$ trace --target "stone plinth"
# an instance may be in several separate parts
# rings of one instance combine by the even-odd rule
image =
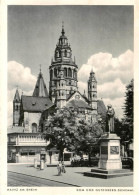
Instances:
[[[84,176],[102,178],[107,179],[117,177],[128,176],[133,174],[134,173],[130,170],[122,169],[122,164],[120,154],[120,137],[119,137],[115,134],[106,133],[102,135],[100,139],[100,157],[98,165],[98,167],[91,169],[91,172],[86,172],[85,171]]]
[[[100,157],[98,165],[98,168],[108,170],[117,170],[122,169],[122,166],[120,154],[120,137],[119,137],[115,134],[106,133],[102,135],[100,139]]]

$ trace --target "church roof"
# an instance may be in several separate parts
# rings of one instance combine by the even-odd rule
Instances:
[[[20,100],[20,96],[17,88],[16,91],[14,98],[14,101],[19,102]]]
[[[53,105],[53,104],[49,98],[44,97],[40,97],[26,96],[22,95],[22,103],[23,109],[24,111],[37,112],[41,112],[47,109]]]
[[[104,102],[102,100],[98,100],[97,103],[98,110],[98,114],[100,114],[104,120],[106,117],[106,108]]]
[[[67,98],[66,101],[67,101],[77,92],[82,96],[80,97],[83,97],[88,104],[89,102],[88,98],[83,95],[78,91],[77,91],[74,92],[70,94],[67,94],[66,97]]]
[[[44,81],[41,71],[39,72],[41,73],[39,73],[35,88],[33,94],[33,96],[38,97],[49,97],[49,95]]]
[[[91,109],[91,108],[85,101],[81,100],[71,100],[71,101],[67,103],[67,107],[71,107],[80,108],[86,108]]]

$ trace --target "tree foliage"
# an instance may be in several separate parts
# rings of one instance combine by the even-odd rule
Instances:
[[[63,152],[65,148],[69,151],[74,152],[81,155],[81,154],[85,153],[90,155],[94,152],[98,152],[98,149],[97,142],[103,131],[101,126],[102,125],[98,123],[92,124],[87,122],[87,121],[80,119],[75,115],[74,111],[67,110],[66,108],[63,109],[58,111],[53,117],[49,117],[45,125],[46,129],[44,133],[46,135],[46,139],[51,139],[51,143],[50,147],[55,146],[56,146],[60,153],[59,159],[63,158]]]
[[[124,109],[125,120],[124,121],[125,126],[127,126],[127,139],[129,139],[129,142],[132,138],[133,140],[133,116],[134,112],[133,107],[134,89],[134,80],[132,79],[130,83],[126,86],[125,100]]]
[[[121,140],[121,143],[125,144],[123,143],[126,141],[130,141],[128,142],[132,141],[133,137],[133,104],[134,88],[134,83],[133,78],[130,83],[126,86],[125,99],[124,108],[123,106],[124,114],[124,118],[120,120],[116,118],[115,121],[115,130],[117,135],[120,136]]]

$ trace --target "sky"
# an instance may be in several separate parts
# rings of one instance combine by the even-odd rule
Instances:
[[[116,115],[120,118],[123,117],[123,112],[122,108],[124,103],[125,87],[133,77],[133,59],[134,55],[133,48],[133,26],[134,22],[133,19],[134,13],[133,6],[20,6],[10,5],[12,6],[8,6],[8,120],[10,125],[12,122],[12,102],[17,84],[21,95],[21,90],[26,95],[31,95],[35,85],[40,66],[38,65],[42,64],[42,71],[48,90],[49,88],[49,68],[59,36],[60,36],[62,27],[62,21],[64,21],[64,26],[66,35],[71,46],[73,57],[75,56],[77,65],[79,69],[78,74],[78,81],[79,91],[83,92],[85,88],[87,94],[87,83],[90,72],[92,68],[95,71],[98,84],[98,98],[102,98],[105,104],[111,103],[116,111]]]

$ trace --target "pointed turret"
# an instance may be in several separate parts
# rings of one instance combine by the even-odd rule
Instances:
[[[18,91],[18,87],[16,90],[16,92],[14,98],[14,100],[12,101],[16,102],[20,102],[20,96]]]
[[[19,92],[17,87],[15,94],[13,102],[13,126],[18,126],[19,125],[20,113],[20,108],[21,102]]]
[[[39,73],[35,88],[33,94],[33,96],[40,97],[49,97],[48,91],[47,90],[46,85],[44,81],[43,76],[41,72],[41,68],[40,71],[40,73]]]
[[[93,67],[92,70],[91,69],[89,80],[92,81],[97,82],[96,79],[95,74],[93,70]]]

